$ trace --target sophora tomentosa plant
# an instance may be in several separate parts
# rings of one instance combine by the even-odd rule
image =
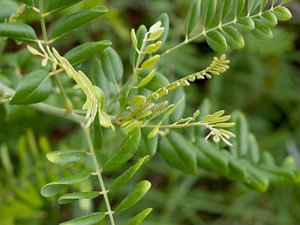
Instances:
[[[268,184],[277,185],[292,185],[300,182],[300,174],[293,166],[292,158],[288,158],[284,166],[268,165],[258,165],[259,150],[254,136],[248,133],[246,118],[239,112],[234,113],[233,123],[228,121],[232,118],[222,110],[210,114],[208,110],[208,102],[204,101],[200,108],[188,117],[182,118],[183,109],[179,107],[186,100],[181,88],[187,87],[196,80],[205,80],[225,73],[229,68],[229,62],[224,54],[219,57],[214,57],[210,65],[204,69],[171,82],[157,70],[161,58],[203,36],[211,48],[218,52],[224,52],[228,48],[239,49],[244,47],[243,35],[250,32],[259,39],[266,40],[273,37],[271,28],[277,25],[277,20],[287,20],[291,18],[289,10],[281,5],[290,1],[285,0],[281,2],[264,0],[193,0],[185,21],[185,41],[159,54],[167,38],[169,27],[169,17],[163,13],[148,30],[143,24],[137,31],[131,30],[132,49],[129,56],[132,66],[132,74],[125,79],[122,62],[117,52],[111,46],[111,41],[88,42],[75,47],[62,56],[58,50],[50,46],[82,25],[105,14],[108,10],[102,6],[73,13],[55,23],[49,40],[45,19],[51,14],[71,6],[81,0],[50,1],[22,0],[23,6],[5,22],[0,24],[0,35],[4,38],[10,38],[20,42],[32,43],[36,45],[27,45],[28,51],[33,55],[42,58],[42,68],[26,74],[21,80],[16,91],[0,81],[1,103],[24,104],[50,114],[56,115],[79,123],[86,135],[89,151],[75,150],[56,151],[46,154],[49,161],[62,165],[76,162],[85,157],[89,157],[94,167],[94,171],[88,171],[48,183],[40,190],[43,196],[49,197],[57,194],[66,186],[83,181],[93,176],[98,177],[100,190],[70,193],[60,196],[58,200],[59,204],[66,204],[79,199],[92,199],[102,195],[108,211],[98,212],[62,223],[63,224],[96,224],[108,215],[111,224],[115,224],[114,214],[120,213],[130,208],[142,198],[150,188],[151,184],[146,180],[139,182],[136,186],[117,207],[112,208],[109,199],[109,192],[118,190],[127,183],[144,163],[155,154],[160,136],[159,150],[165,160],[170,166],[178,169],[187,174],[197,174],[198,167],[232,180],[239,181],[258,191],[266,191]],[[101,150],[103,143],[102,127],[112,129],[122,129],[127,137],[103,164],[99,164],[96,154]],[[75,109],[60,80],[64,73],[75,82],[74,89],[83,91],[86,100],[81,109]],[[17,23],[19,16],[26,10],[26,5],[39,14],[43,39],[38,39],[33,28],[28,25]],[[123,166],[130,160],[136,151],[141,158],[137,162],[122,174],[107,188],[102,175]],[[96,59],[93,66],[93,74],[104,83],[97,86],[77,67],[100,52],[100,60]],[[39,102],[46,100],[53,90],[51,80],[56,83],[64,100],[65,109]],[[128,224],[139,224],[153,209],[147,208],[131,220]],[[181,133],[173,130],[180,128],[194,128],[194,136],[188,139]],[[114,89],[113,96],[107,94],[105,85]],[[210,137],[224,149],[220,150],[210,141]],[[193,30],[197,25],[202,32],[196,34]],[[246,159],[246,154],[251,154],[251,160]],[[93,131],[93,139],[91,135],[91,126]]]

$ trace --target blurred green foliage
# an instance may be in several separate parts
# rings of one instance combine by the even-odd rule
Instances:
[[[294,16],[292,20],[282,24],[274,30],[274,38],[268,41],[258,42],[251,34],[246,37],[246,48],[238,51],[228,50],[227,56],[231,61],[231,70],[225,75],[206,82],[199,82],[186,90],[187,102],[185,113],[189,115],[207,96],[212,103],[213,110],[224,109],[229,112],[239,108],[246,116],[249,124],[249,130],[257,137],[261,150],[270,152],[280,165],[287,154],[294,156],[299,169],[300,164],[299,141],[299,93],[300,79],[299,75],[300,41],[300,1],[293,1],[289,5]],[[46,115],[24,106],[14,106],[6,104],[0,106],[0,148],[1,152],[0,179],[0,224],[53,224],[92,211],[90,200],[82,200],[71,206],[60,206],[54,202],[54,198],[46,199],[40,195],[40,188],[49,181],[56,179],[58,167],[50,165],[45,158],[45,153],[51,150],[62,149],[86,149],[85,139],[76,125],[53,116]],[[265,193],[261,194],[249,189],[241,184],[227,180],[203,171],[196,176],[186,175],[169,167],[158,153],[134,179],[133,184],[145,177],[152,182],[153,187],[139,208],[154,207],[154,213],[150,214],[146,224],[298,224],[300,220],[299,209],[299,186],[287,188],[271,188]],[[137,28],[140,24],[151,25],[161,13],[167,12],[170,18],[171,26],[167,47],[173,46],[183,39],[184,21],[190,1],[151,0],[141,1],[137,0],[127,1],[122,0],[100,1],[87,0],[58,13],[58,17],[81,9],[90,8],[101,4],[109,7],[109,12],[100,20],[96,20],[80,28],[66,39],[63,39],[54,46],[65,52],[77,45],[88,41],[111,40],[114,47],[120,55],[125,66],[125,74],[129,75],[130,28]],[[215,55],[201,38],[197,43],[191,44],[164,58],[160,70],[171,79],[189,74],[210,63],[210,59]],[[24,45],[17,45],[10,40],[0,50],[6,53],[1,59],[1,81],[12,82],[14,88],[22,74],[41,67],[40,59],[29,57],[29,53],[23,49]],[[26,10],[20,19],[38,29],[37,16],[30,10]],[[12,4],[16,11],[20,4],[14,1],[6,0],[0,3],[0,21],[13,13],[5,10],[5,4]],[[65,75],[63,82],[67,87],[67,92],[75,105],[84,97],[79,92],[74,95],[71,91],[72,85]],[[106,147],[102,157],[119,144],[107,129],[105,143]],[[63,174],[67,175],[84,167],[89,167],[88,162],[63,169]],[[112,202],[124,197],[134,186],[129,183],[121,192],[120,196],[116,195],[111,197]],[[63,99],[58,95],[52,95],[46,102],[63,106]],[[79,66],[85,73],[90,74],[91,61]],[[92,183],[87,182],[77,188],[83,190],[91,190]],[[47,22],[50,27],[56,20],[52,14]],[[138,213],[134,208],[128,212],[128,218]],[[124,224],[127,218],[116,218],[120,224]],[[96,202],[97,207],[104,208],[103,202]],[[111,175],[119,174],[118,170]]]

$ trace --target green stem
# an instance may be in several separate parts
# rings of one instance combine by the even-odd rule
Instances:
[[[146,46],[148,35],[148,33],[146,33],[144,37],[142,45],[140,51],[138,52],[138,56],[136,64],[134,68],[133,69],[133,77],[131,82],[131,86],[128,94],[124,104],[116,117],[118,119],[121,115],[125,108],[129,100],[133,90],[135,80],[136,80],[138,73],[138,69],[141,62],[141,60],[145,46]]]
[[[44,43],[46,46],[48,41],[47,37],[47,33],[46,29],[45,20],[43,16],[42,17],[44,9],[43,2],[43,0],[39,0],[40,19],[42,32],[44,41]]]
[[[84,117],[77,114],[73,112],[72,114],[66,114],[66,110],[64,108],[60,108],[43,103],[38,103],[34,104],[30,104],[29,106],[45,113],[61,117],[80,124],[84,124],[86,123],[86,119]],[[15,90],[12,89],[0,82],[0,94],[6,94],[13,95],[15,94]]]
[[[57,75],[58,74],[55,74],[52,76],[60,90],[65,102],[66,110],[67,113],[71,113],[73,109],[72,103],[71,102],[67,95],[63,86],[60,80]],[[44,9],[43,0],[39,0],[40,20],[43,37],[45,47],[46,46],[48,45],[48,40],[46,27],[45,22],[45,18],[43,17]],[[46,51],[48,51],[48,48],[46,48]]]
[[[209,126],[209,125],[204,123],[200,121],[200,122],[191,123],[183,124],[176,124],[160,125],[161,130],[162,129],[168,129],[185,128],[197,126],[203,126],[208,128]],[[158,125],[142,125],[141,128],[154,128]]]
[[[96,156],[94,151],[89,129],[84,129],[85,132],[87,137],[90,153],[92,157],[93,163],[96,170],[97,175],[101,189],[105,202],[110,220],[111,224],[111,225],[115,225],[114,219],[113,216],[113,212],[112,212],[108,197],[105,186],[100,170]]]

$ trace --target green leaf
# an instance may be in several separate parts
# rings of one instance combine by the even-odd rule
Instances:
[[[43,101],[48,97],[51,91],[52,86],[52,82],[49,78],[49,73],[46,71],[42,70],[38,70],[27,74],[23,76],[17,88],[16,92],[14,96],[10,102],[10,104],[31,104]]]
[[[246,185],[251,188],[257,191],[261,192],[265,192],[267,189],[269,184],[269,180],[268,179],[261,170],[247,161],[248,160],[241,159],[241,161],[246,168],[247,169],[249,182]]]
[[[141,49],[142,44],[146,33],[147,33],[147,28],[143,25],[141,25],[137,31],[136,33],[137,43],[137,48],[140,49]],[[138,54],[134,48],[132,46],[130,53],[130,60],[131,64],[135,67],[136,62],[138,57]],[[163,35],[157,40],[159,40],[164,36],[164,32]],[[144,57],[144,54],[141,58],[142,61]],[[145,48],[147,45],[146,43],[146,45]]]
[[[49,161],[53,163],[62,165],[75,162],[78,161],[84,157],[87,156],[87,152],[78,150],[64,150],[60,151],[48,152],[46,156]]]
[[[144,86],[147,89],[151,91],[155,91],[162,87],[163,87],[170,83],[169,82],[167,78],[162,74],[158,72],[155,72],[155,76],[152,78],[151,82],[150,82]],[[149,73],[149,71],[142,71],[138,73],[138,79],[145,79]]]
[[[234,27],[228,26],[229,27],[225,27],[221,30],[222,34],[226,39],[227,44],[232,48],[235,49],[240,49],[244,47],[245,43],[243,37]]]
[[[37,37],[32,27],[26,24],[22,24],[14,23],[15,24],[9,23],[0,23],[0,36],[2,36],[10,38],[15,40],[24,42],[28,43],[37,42]]]
[[[200,116],[199,114],[198,118],[203,118],[204,116],[209,114],[210,112],[211,105],[209,100],[206,97],[206,100],[205,98],[198,109],[200,112]],[[204,136],[204,132],[206,131],[206,128],[201,126],[197,126],[196,128],[195,126],[195,135],[196,139],[201,137]]]
[[[244,8],[245,2],[245,0],[235,0],[233,4],[233,8],[234,14],[236,17],[240,15]]]
[[[293,0],[282,0],[282,4],[286,4],[292,1]]]
[[[167,14],[165,13],[164,13],[160,15],[156,21],[161,21],[162,25],[161,23],[161,27],[165,28],[164,29],[164,31],[162,35],[158,40],[157,38],[157,41],[161,41],[162,43],[163,44],[166,40],[168,35],[169,29],[169,18]]]
[[[272,166],[276,166],[275,160],[270,152],[266,151],[265,150],[262,154],[261,164]]]
[[[296,179],[295,174],[294,175],[293,170],[288,169],[275,166],[264,165],[260,165],[259,168],[270,173],[272,173],[276,175],[281,176],[287,179],[288,180],[294,181],[295,183]]]
[[[103,212],[96,212],[98,213],[93,213],[89,215],[80,217],[72,220],[61,223],[59,224],[62,225],[92,225],[97,223],[104,219],[104,217],[107,215]]]
[[[156,55],[148,59],[144,62],[142,63],[141,68],[142,69],[150,69],[155,66],[159,59],[160,59],[160,55]]]
[[[52,40],[56,40],[63,37],[67,35],[73,31],[77,28],[87,23],[92,20],[97,18],[107,12],[107,8],[102,6],[101,7],[97,7],[90,9],[84,10],[70,15],[62,19],[57,23],[54,25],[52,35]]]
[[[205,28],[211,23],[214,17],[216,12],[217,0],[202,0],[201,3],[201,14],[202,22]]]
[[[111,45],[111,42],[106,40],[102,41],[96,42],[88,42],[80,45],[74,48],[67,52],[64,56],[72,65],[76,65],[80,64],[89,59],[96,54],[102,51]]]
[[[142,95],[137,95],[133,97],[130,102],[131,104],[140,105],[144,105],[146,102],[146,97]]]
[[[247,121],[245,117],[241,112],[237,111],[232,114],[232,121],[236,123],[237,124],[233,127],[232,131],[236,136],[236,138],[232,140],[233,148],[232,146],[231,151],[239,157],[241,156],[245,156],[247,154],[248,148],[248,125]]]
[[[248,136],[248,154],[252,163],[257,164],[258,164],[258,163],[260,159],[259,145],[258,144],[255,137],[252,133],[249,133]]]
[[[169,119],[170,119],[170,123],[173,123],[177,121],[182,118],[186,107],[186,100],[184,97],[184,99],[180,105],[177,108],[170,116]],[[185,93],[184,88],[181,87],[174,91],[174,92],[171,97],[170,102],[171,102],[175,103],[180,101],[185,95]]]
[[[215,163],[208,157],[198,148],[194,145],[190,145],[192,149],[196,152],[197,158],[197,166],[202,169],[210,172],[216,174],[220,174],[224,176],[228,175],[228,171],[224,171],[223,168],[220,167]]]
[[[106,78],[102,69],[102,66],[100,60],[97,58],[95,58],[92,65],[91,70],[89,74],[89,79],[90,77],[91,82],[99,87],[103,90],[105,96],[109,97],[111,93],[110,84],[110,83]]]
[[[221,22],[223,22],[227,17],[229,15],[233,5],[233,0],[219,0],[219,17]]]
[[[83,0],[51,0],[48,5],[47,8],[46,12],[49,13],[50,13],[60,10],[64,9],[73,5]]]
[[[255,27],[255,24],[253,20],[249,17],[243,17],[239,19],[238,20],[236,24],[236,27],[240,32],[245,33],[251,32]]]
[[[93,125],[94,125],[94,148],[97,150],[101,150],[103,145],[103,136],[102,129],[100,123],[100,116],[98,111],[98,115],[95,118]]]
[[[137,86],[138,88],[142,87],[146,85],[150,82],[151,82],[155,75],[155,70],[152,70],[146,77],[141,80]]]
[[[219,52],[223,52],[227,49],[227,45],[226,40],[223,35],[219,32],[215,30],[211,31],[206,34],[206,40],[208,44],[214,51]]]
[[[235,157],[232,154],[225,150],[222,150],[221,153],[226,157],[228,161],[229,173],[226,177],[229,179],[238,181],[243,182],[248,182],[246,169],[242,163]]]
[[[149,155],[142,158],[136,163],[136,164],[132,166],[115,180],[110,187],[109,190],[117,190],[127,183],[134,175],[139,169],[139,168],[149,160],[150,156]]]
[[[63,188],[67,185],[70,184],[72,184],[80,182],[89,178],[91,174],[87,172],[70,177],[64,178],[63,178],[53,182],[47,184],[43,186],[43,187],[41,190],[41,194],[45,197],[49,197],[54,195],[58,193]]]
[[[162,44],[162,42],[160,41],[156,41],[158,42],[148,45],[147,48],[146,47],[145,52],[149,54],[149,53],[153,53],[157,51],[158,51]]]
[[[37,7],[37,3],[36,5],[37,1],[35,0],[18,0],[18,2],[21,2],[29,6],[33,7]]]
[[[116,51],[113,48],[109,47],[108,48],[104,50],[101,54],[100,58],[104,74],[109,81],[115,84],[119,84],[122,80],[123,74],[123,65],[120,57]]]
[[[161,154],[168,165],[185,173],[195,175],[195,173],[194,168],[193,168],[190,166],[185,164],[185,163],[174,148],[174,147],[168,139],[169,138],[161,138],[159,144],[159,148],[158,148]]]
[[[196,139],[195,145],[210,159],[211,159],[213,163],[214,163],[224,171],[224,173],[228,174],[228,162],[227,158],[226,158],[220,154],[220,151],[214,147],[214,145],[209,142],[207,142],[203,139],[200,138]]]
[[[264,12],[261,17],[260,20],[263,26],[267,28],[272,28],[276,26],[278,22],[276,16],[271,12]]]
[[[274,8],[273,12],[277,18],[278,20],[283,21],[289,20],[292,16],[291,12],[285,7],[284,6],[280,6],[275,8]]]
[[[247,9],[248,15],[249,15],[264,1],[260,0],[248,0],[248,4]]]
[[[152,210],[152,208],[148,208],[144,210],[131,219],[128,223],[128,225],[139,225],[148,215]]]
[[[189,146],[189,142],[179,133],[175,131],[170,131],[170,132],[166,137],[169,141],[175,150],[178,155],[182,160],[185,165],[194,173],[192,174],[197,174],[197,163],[196,152],[192,150]]]
[[[100,192],[96,191],[91,191],[89,192],[78,192],[70,193],[63,195],[60,198],[59,196],[58,203],[61,204],[67,204],[80,199],[92,199],[98,197],[100,194]]]
[[[5,1],[1,1],[0,4],[0,22],[2,22],[6,20],[7,21],[8,21],[11,15],[15,13],[16,13],[19,8],[18,4],[16,4],[16,3],[12,1],[7,0]]]
[[[185,35],[187,36],[191,33],[198,22],[200,15],[201,0],[194,0],[190,7],[187,15],[185,21]]]
[[[156,125],[148,135],[147,138],[150,139],[154,138],[157,134],[159,130],[160,126],[159,124],[157,125]]]
[[[147,192],[150,188],[151,187],[151,183],[149,181],[145,180],[140,182],[139,182],[131,193],[126,196],[125,198],[114,211],[116,212],[114,213],[119,213],[128,209],[138,202]]]
[[[141,137],[140,127],[135,127],[129,134],[127,138],[121,145],[114,155],[106,162],[103,168],[103,170],[105,170],[109,171],[118,168],[127,162],[133,155],[139,146]]]
[[[137,151],[137,155],[141,157],[143,157],[149,155],[152,157],[154,156],[157,150],[158,140],[158,136],[154,136],[156,137],[150,139],[147,137],[150,131],[148,130],[150,129],[142,129],[141,132],[141,141],[139,149]]]
[[[252,33],[257,39],[264,40],[268,40],[272,38],[273,36],[272,31],[268,28],[264,27],[260,21],[261,20],[255,19],[254,18],[255,27],[253,31],[252,29]]]

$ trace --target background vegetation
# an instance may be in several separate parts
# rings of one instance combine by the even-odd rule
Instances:
[[[237,51],[228,50],[226,54],[231,61],[231,69],[223,76],[204,82],[200,82],[186,89],[187,101],[185,114],[189,115],[206,97],[212,104],[212,112],[224,108],[228,114],[237,108],[245,114],[249,124],[249,130],[257,137],[261,150],[270,152],[279,165],[288,154],[293,156],[299,169],[300,164],[299,141],[299,91],[300,79],[299,75],[300,23],[300,1],[292,1],[288,5],[293,15],[292,19],[274,28],[274,38],[268,41],[258,41],[250,34],[245,37],[246,47]],[[71,122],[52,116],[46,115],[26,106],[15,106],[7,104],[0,106],[0,147],[1,151],[0,174],[0,224],[54,224],[93,211],[89,200],[82,200],[72,205],[58,205],[55,198],[45,198],[40,195],[40,188],[46,183],[55,179],[59,168],[50,164],[45,157],[46,152],[61,149],[86,149],[87,144],[79,127]],[[159,153],[155,156],[134,179],[138,181],[144,178],[150,180],[153,186],[140,204],[140,208],[153,207],[154,211],[149,216],[145,224],[198,224],[202,222],[213,224],[300,224],[299,187],[281,188],[271,188],[265,193],[258,193],[237,182],[232,182],[218,176],[202,171],[196,176],[187,175],[171,168],[165,163]],[[86,0],[60,12],[46,21],[48,27],[60,17],[75,11],[104,4],[110,10],[105,16],[89,23],[54,45],[63,53],[77,45],[88,41],[111,40],[114,48],[118,51],[125,66],[125,75],[130,73],[129,51],[131,47],[130,30],[142,24],[151,26],[162,12],[167,12],[170,18],[170,30],[167,45],[172,46],[183,40],[184,21],[190,2],[178,0],[136,0],[126,1],[122,0],[100,1]],[[216,53],[211,50],[203,40],[199,39],[197,43],[191,44],[166,57],[160,65],[160,70],[168,77],[181,77],[205,67]],[[1,80],[10,83],[15,89],[22,74],[40,66],[40,59],[31,57],[24,44],[19,45],[11,40],[0,42],[0,49],[5,55],[1,56]],[[20,18],[38,31],[40,26],[36,14],[28,9]],[[6,11],[6,4],[15,5],[16,10],[21,3],[8,0],[1,0],[0,5],[0,22],[13,12]],[[76,105],[82,96],[74,95],[70,81],[65,77],[64,84],[69,87],[68,93]],[[113,202],[125,196],[132,188],[130,184],[117,195],[111,197]],[[66,167],[63,173],[67,175],[73,171],[78,172],[87,164]],[[64,105],[63,100],[59,94],[51,96],[46,102]],[[117,143],[107,130],[105,146],[113,147]],[[91,62],[87,62],[80,67],[86,74],[90,74]],[[82,190],[90,190],[92,183],[87,181],[78,188]],[[127,216],[135,215],[139,210],[131,209]],[[96,207],[104,208],[103,202],[96,202]]]

